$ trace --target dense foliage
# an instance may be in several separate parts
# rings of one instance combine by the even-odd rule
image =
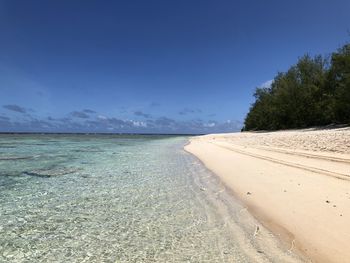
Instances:
[[[347,44],[331,55],[330,59],[326,59],[321,56],[310,57],[309,55],[302,56],[296,64],[291,67],[287,72],[277,74],[271,86],[267,88],[257,88],[254,95],[255,101],[252,105],[245,119],[244,130],[272,130],[294,128],[303,128],[313,126],[341,123],[350,123],[350,44]]]

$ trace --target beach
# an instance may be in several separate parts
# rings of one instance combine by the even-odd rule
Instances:
[[[182,149],[188,140],[188,136],[132,135],[53,135],[29,134],[25,135],[0,135],[0,262],[240,262],[244,263],[249,262],[303,262],[302,258],[291,252],[250,214],[218,177],[206,169],[197,158]]]
[[[339,128],[337,129],[311,129],[269,132],[249,132],[226,134],[214,134],[190,138],[190,144],[185,146],[185,150],[193,154],[201,160],[207,168],[216,174],[233,192],[235,196],[241,200],[248,210],[252,214],[266,227],[274,233],[292,251],[303,255],[313,262],[348,262],[350,255],[349,245],[350,239],[350,128]]]

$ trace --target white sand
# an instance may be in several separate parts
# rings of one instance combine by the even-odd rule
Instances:
[[[314,262],[350,262],[350,128],[325,130],[302,130],[260,133],[242,133],[209,135],[192,138],[190,142],[185,149],[198,157],[206,166],[220,177],[236,194],[245,204],[250,212],[291,247],[293,251],[301,252]]]

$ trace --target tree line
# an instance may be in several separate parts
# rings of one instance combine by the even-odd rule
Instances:
[[[256,88],[254,95],[255,101],[251,106],[249,111],[245,118],[243,130],[274,130],[296,128],[302,128],[332,124],[350,124],[350,42],[334,52],[327,58],[320,55],[315,56],[305,55],[298,60],[296,64],[292,66],[285,72],[278,73],[274,79],[270,87],[262,87]]]

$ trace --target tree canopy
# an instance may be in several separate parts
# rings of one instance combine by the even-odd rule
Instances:
[[[244,122],[244,126],[243,130],[273,130],[295,128],[303,128],[329,124],[350,123],[350,44],[347,44],[332,54],[328,60],[320,55],[313,57],[305,55],[298,60],[296,64],[291,66],[287,72],[280,72],[274,79],[270,87],[256,88],[254,95],[255,101],[251,106]]]

